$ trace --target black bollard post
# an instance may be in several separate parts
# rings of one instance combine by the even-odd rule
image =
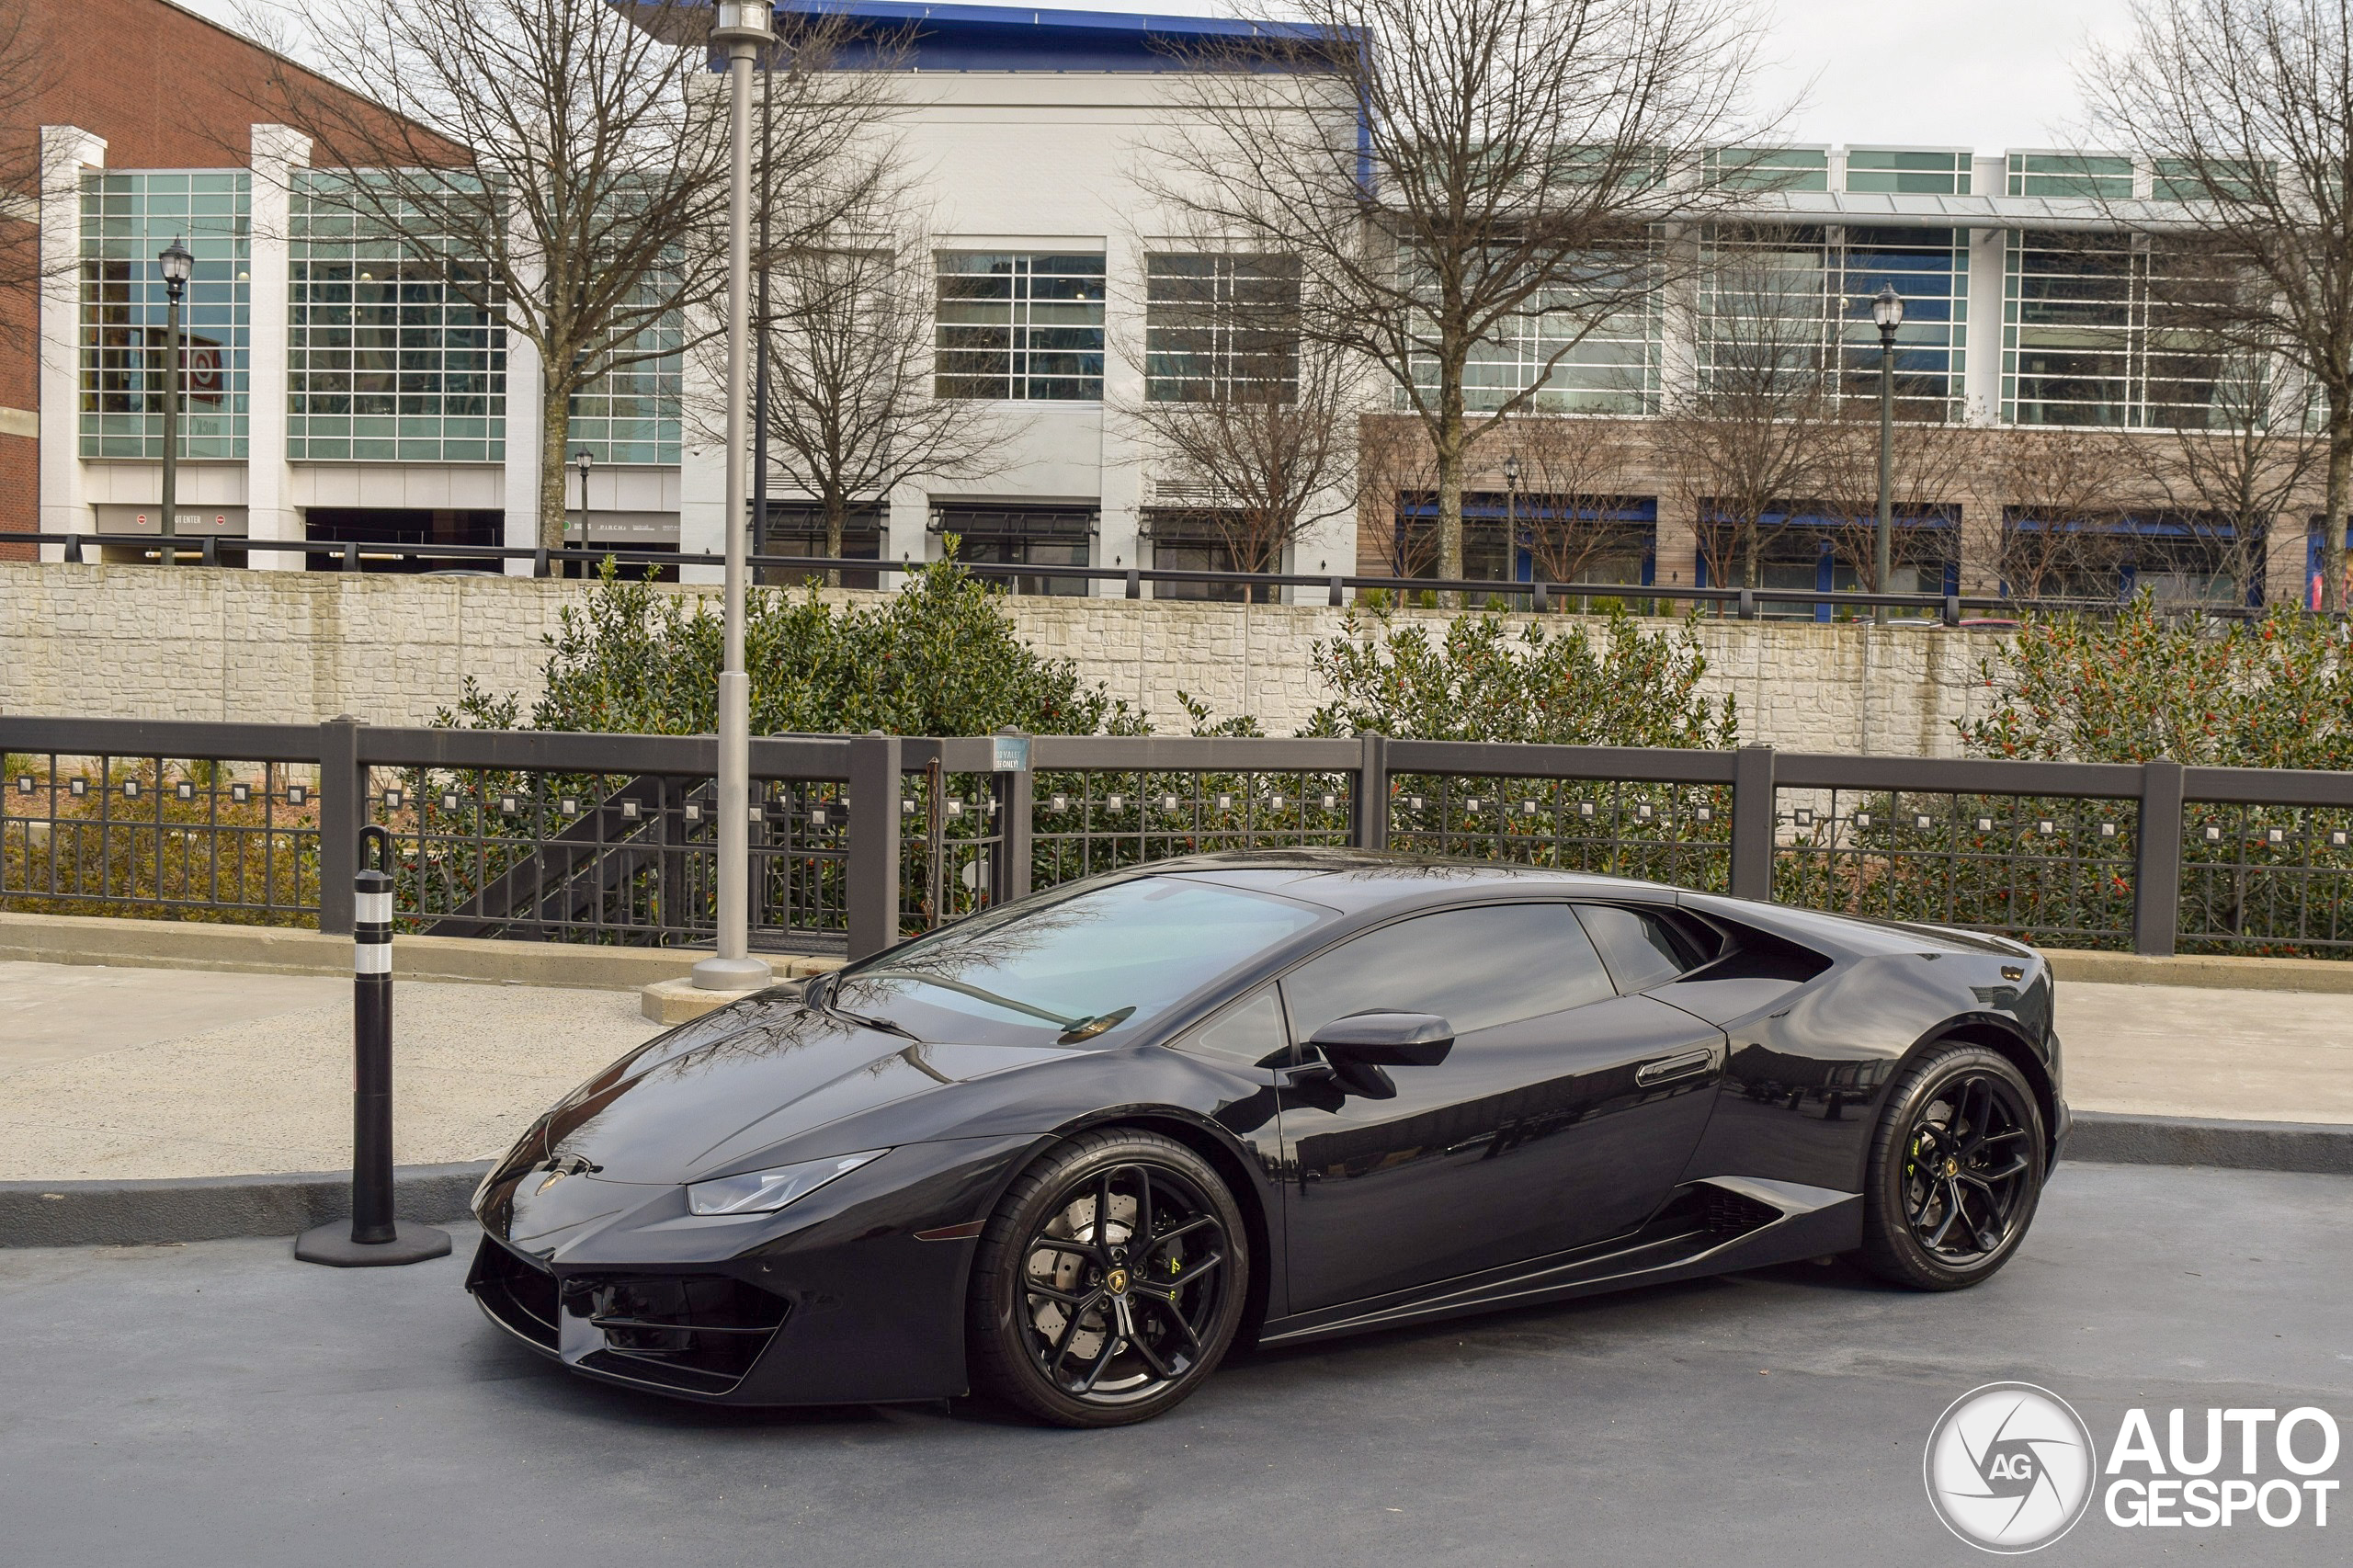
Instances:
[[[392,837],[387,829],[373,824],[360,828],[354,909],[354,1036],[355,1047],[354,1149],[351,1217],[311,1228],[296,1239],[297,1258],[338,1267],[409,1264],[448,1255],[452,1247],[448,1233],[427,1225],[399,1222],[394,1214],[392,1097]],[[369,865],[371,846],[378,864]]]

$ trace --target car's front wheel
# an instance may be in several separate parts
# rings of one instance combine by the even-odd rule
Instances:
[[[1865,1204],[1864,1243],[1859,1261],[1879,1277],[1916,1289],[1943,1290],[1972,1286],[1998,1270],[2020,1244],[2035,1212],[2044,1175],[2045,1134],[2038,1099],[2016,1066],[1999,1052],[1966,1042],[1952,1042],[1931,1050],[1897,1077],[1875,1136]]]
[[[1131,1128],[1082,1134],[1051,1151],[1013,1183],[983,1233],[975,1260],[967,1333],[974,1387],[1044,1420],[1067,1426],[1108,1426],[1148,1419],[1187,1398],[1220,1362],[1237,1331],[1248,1286],[1248,1237],[1236,1204],[1214,1167],[1195,1152],[1162,1135]]]

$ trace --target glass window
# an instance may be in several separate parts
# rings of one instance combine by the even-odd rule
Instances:
[[[2133,169],[2131,158],[2066,153],[2010,153],[2007,156],[2007,195],[2086,199],[2131,199],[2133,194]]]
[[[1711,150],[1707,158],[1708,175],[1711,183],[1730,187],[1778,191],[1823,192],[1828,190],[1828,154],[1824,148],[1742,148]]]
[[[1870,317],[1872,297],[1889,284],[1904,298],[1906,314],[1896,337],[1895,385],[1900,417],[1942,419],[1961,415],[1965,371],[1968,243],[1963,231],[1806,225],[1721,227],[1706,238],[1699,298],[1699,366],[1703,388],[1728,375],[1737,386],[1754,380],[1761,355],[1773,355],[1802,374],[1836,372],[1839,399],[1876,407],[1881,336]]]
[[[652,355],[615,368],[584,385],[571,399],[568,445],[573,451],[587,449],[597,463],[637,464],[676,464],[681,460],[684,322],[676,312],[669,312],[634,335],[629,350]],[[647,278],[639,290],[647,310],[659,302],[661,292],[670,285],[660,279]]]
[[[1133,1011],[1117,1028],[1149,1020],[1176,1002],[1267,949],[1328,917],[1325,911],[1281,897],[1177,877],[1146,877],[1090,888],[1042,906],[1027,903],[974,917],[903,946],[846,976],[833,998],[845,1010],[892,1020],[926,1040],[981,1043],[1047,1043],[1077,1023],[1125,1009]]]
[[[1302,1041],[1336,1017],[1374,1010],[1424,1012],[1445,1017],[1459,1035],[1573,1008],[1616,994],[1592,944],[1567,903],[1513,903],[1449,911],[1411,918],[1357,937],[1298,968],[1282,982],[1295,1037]]]
[[[1531,385],[1538,389],[1528,408],[1537,412],[1639,415],[1658,411],[1665,339],[1657,292],[1629,277],[1629,269],[1655,267],[1655,259],[1647,254],[1594,258],[1588,285],[1552,290],[1534,308],[1508,319],[1472,348],[1465,368],[1466,407],[1473,412],[1494,411]],[[1426,398],[1434,397],[1439,381],[1435,358],[1415,357],[1415,381]],[[1595,301],[1636,301],[1595,316]],[[1412,405],[1401,390],[1395,404],[1402,411]]]
[[[1267,985],[1228,1007],[1176,1041],[1176,1049],[1255,1067],[1280,1065],[1290,1055],[1290,1048],[1283,1014],[1275,987]]]
[[[968,562],[1048,567],[1089,565],[1092,538],[1099,528],[1099,512],[1094,508],[969,504],[936,506],[931,520],[931,532],[956,538],[956,558]],[[1021,594],[1074,597],[1092,591],[1085,577],[1022,574],[1010,578],[1011,591]],[[1000,576],[991,580],[1003,584],[1009,580]]]
[[[1099,255],[1011,255],[944,251],[936,257],[938,291],[934,392],[939,397],[1029,401],[1099,401],[1102,395],[1105,294],[1104,257]]]
[[[297,460],[500,462],[504,458],[505,335],[493,287],[478,267],[452,254],[449,240],[432,232],[430,213],[404,200],[397,215],[358,210],[340,171],[298,171],[291,194],[288,458]],[[403,218],[396,233],[384,219]]]
[[[2007,239],[2002,418],[2018,425],[2195,428],[2233,422],[2235,412],[2259,403],[2249,364],[2199,324],[2193,289],[2167,274],[2163,256],[2128,233],[2018,231]]]
[[[1864,149],[1851,149],[1847,159],[1846,189],[1850,192],[1873,193],[1964,195],[1971,193],[1971,154],[1967,153]]]
[[[1146,289],[1146,397],[1153,402],[1209,402],[1242,397],[1289,402],[1296,398],[1298,369],[1297,320],[1300,302],[1300,270],[1296,258],[1268,255],[1178,254],[1148,256]]]
[[[1576,910],[1583,927],[1594,942],[1621,994],[1638,992],[1665,983],[1697,966],[1699,960],[1688,940],[1659,915],[1614,905],[1579,905]]]
[[[2152,167],[2152,196],[2156,200],[2179,202],[2211,201],[2219,196],[2235,199],[2255,199],[2274,175],[2271,165],[2240,160],[2204,160],[2156,159]]]
[[[156,173],[92,173],[81,180],[79,443],[83,458],[161,459],[167,298],[155,256],[176,237],[194,255],[194,269],[183,299],[179,455],[193,459],[243,459],[247,453],[250,225],[250,175],[244,171]]]

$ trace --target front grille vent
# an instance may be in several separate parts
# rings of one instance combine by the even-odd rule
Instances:
[[[495,1320],[521,1337],[553,1354],[558,1348],[558,1290],[553,1276],[485,1235],[478,1251],[467,1286]]]
[[[705,1394],[724,1394],[742,1381],[783,1322],[789,1306],[783,1299],[727,1276],[585,1276],[563,1280],[563,1311],[603,1334],[604,1346],[582,1358],[582,1365],[614,1375]]]

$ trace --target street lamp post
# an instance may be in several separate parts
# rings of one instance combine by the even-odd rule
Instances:
[[[157,256],[157,265],[167,292],[162,406],[162,500],[160,526],[164,541],[162,556],[165,565],[176,564],[176,553],[171,541],[176,535],[177,458],[181,368],[180,363],[181,313],[185,289],[192,276],[194,256],[177,237]]]
[[[589,549],[588,518],[589,505],[588,496],[589,478],[594,460],[592,451],[584,448],[574,454],[574,462],[581,482],[580,501],[580,543],[583,550]],[[589,574],[584,569],[582,575],[585,577]]]
[[[731,158],[729,231],[723,661],[718,683],[718,808],[716,951],[691,971],[695,985],[710,991],[745,991],[767,984],[770,966],[748,953],[749,867],[749,696],[745,657],[748,317],[750,283],[751,130],[750,126],[751,65],[756,52],[774,40],[768,0],[717,0],[710,40],[727,49]]]
[[[1511,559],[1518,550],[1516,517],[1516,494],[1520,470],[1519,461],[1516,454],[1506,454],[1503,466],[1506,485],[1505,549],[1506,552],[1506,569],[1511,570],[1516,564]]]
[[[1904,301],[1892,284],[1883,284],[1872,302],[1872,318],[1881,334],[1880,390],[1880,437],[1878,460],[1877,510],[1874,536],[1874,587],[1880,593],[1888,591],[1892,569],[1893,360],[1897,330],[1904,314]],[[1889,619],[1886,605],[1873,606],[1873,623],[1883,626]]]

